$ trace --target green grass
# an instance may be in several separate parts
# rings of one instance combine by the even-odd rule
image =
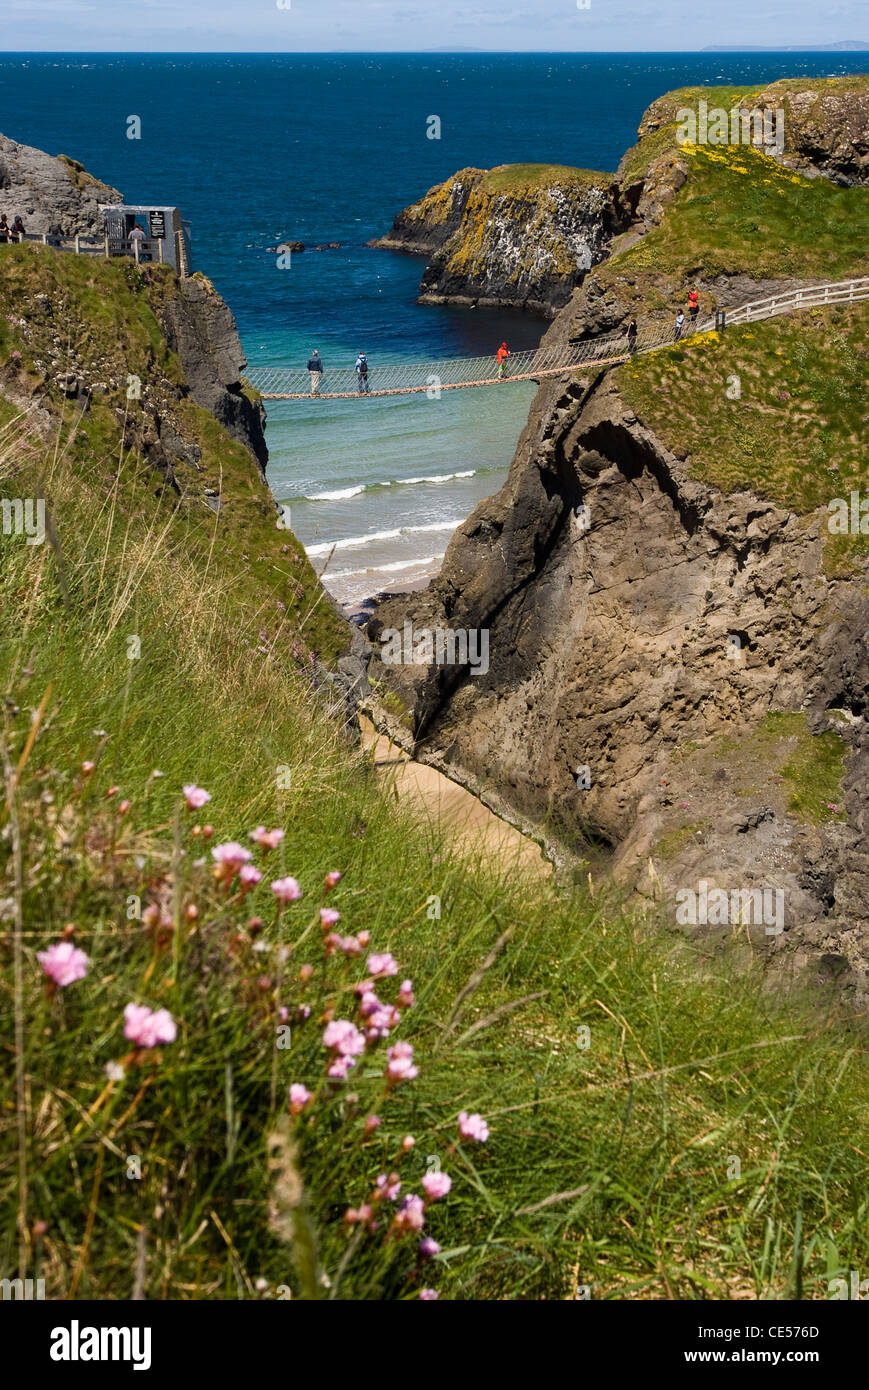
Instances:
[[[863,188],[841,188],[821,179],[809,180],[779,166],[773,159],[748,146],[685,146],[678,153],[689,164],[689,176],[661,224],[634,246],[606,263],[600,272],[604,279],[654,269],[658,274],[689,273],[710,281],[719,275],[746,273],[756,279],[792,277],[831,280],[865,275],[869,266],[866,237],[869,230],[869,193]]]
[[[52,526],[45,545],[0,536],[1,753],[6,793],[0,805],[0,1232],[0,1275],[45,1278],[48,1298],[129,1298],[144,1251],[143,1293],[150,1299],[318,1298],[396,1300],[435,1286],[446,1299],[563,1299],[588,1286],[594,1299],[826,1298],[828,1281],[869,1262],[865,1152],[869,1097],[865,1039],[836,1000],[777,999],[725,954],[708,960],[672,933],[665,908],[633,917],[602,889],[562,888],[483,858],[461,859],[449,840],[397,802],[364,752],[307,681],[309,646],[329,657],[338,645],[334,625],[314,629],[317,592],[291,535],[277,532],[253,461],[186,397],[181,369],[155,330],[155,297],[172,292],[166,276],[17,249],[0,259],[0,381],[11,391],[43,390],[56,434],[43,439],[0,398],[0,474],[4,496],[45,497]],[[326,1081],[321,1037],[329,1010],[350,1019],[364,963],[324,954],[317,914],[327,871],[344,875],[327,900],[340,911],[339,933],[371,932],[370,950],[394,952],[401,973],[377,988],[387,1002],[409,975],[417,998],[392,1036],[412,1042],[420,1077],[387,1091],[382,1043],[362,1057],[346,1084]],[[49,292],[62,342],[112,381],[130,362],[202,450],[202,472],[173,494],[146,461],[143,422],[125,426],[117,396],[97,396],[81,420],[40,367],[54,334],[40,315],[36,293]],[[346,1227],[344,1211],[367,1201],[378,1175],[397,1169],[407,1194],[440,1164],[453,1189],[426,1212],[426,1230],[443,1250],[421,1268],[414,1239]],[[262,824],[286,831],[277,850],[254,852],[265,878],[247,896],[221,891],[211,872],[210,848]],[[824,744],[822,772],[806,758],[804,731],[784,726],[779,743],[788,790],[831,797],[841,768],[838,748]],[[127,1003],[168,1009],[179,1026],[176,1041],[141,1054],[122,1035]],[[91,958],[86,977],[50,995],[35,955],[66,934]],[[485,1146],[456,1140],[459,1111],[481,1112],[492,1130]],[[290,873],[305,895],[278,914],[268,882]],[[222,475],[225,504],[218,519],[198,505],[199,489]],[[199,816],[184,810],[180,788],[194,780],[213,797]],[[288,1115],[288,1086],[303,1082],[317,1098],[298,1118]]]
[[[204,583],[197,555],[159,540],[159,528],[111,507],[81,471],[14,451],[6,462],[22,495],[52,495],[57,533],[55,546],[3,539],[0,626],[7,791],[2,854],[2,1017],[20,1015],[23,1039],[5,1034],[0,1137],[0,1197],[7,1208],[0,1265],[46,1279],[49,1297],[128,1297],[143,1230],[148,1298],[326,1297],[376,1299],[414,1298],[425,1284],[452,1298],[570,1298],[585,1284],[594,1298],[826,1297],[826,1282],[869,1259],[865,1159],[860,1150],[869,1104],[864,1042],[837,1013],[774,1003],[753,976],[730,979],[726,960],[701,971],[686,945],[620,913],[617,903],[464,860],[384,793],[366,758],[301,681],[286,644],[256,652],[257,611],[227,624],[225,600],[234,560],[215,560],[214,583]],[[415,1046],[420,1078],[384,1095],[382,1048],[362,1061],[346,1086],[323,1085],[322,1008],[350,1017],[359,964],[322,963],[316,914],[323,874],[336,867],[344,876],[332,896],[344,932],[371,931],[371,949],[393,951],[418,996],[398,1032]],[[342,1213],[365,1200],[378,1173],[398,1169],[409,1192],[439,1163],[454,1181],[449,1197],[428,1209],[426,1229],[443,1247],[433,1264],[418,1268],[414,1238],[350,1233]],[[216,841],[242,839],[256,823],[283,826],[287,839],[263,864],[267,878],[243,902],[219,893],[190,828],[209,819]],[[122,1009],[131,1001],[168,1008],[180,1026],[177,1041],[137,1060],[122,1035]],[[87,977],[48,998],[35,955],[69,927],[92,960]],[[306,896],[278,917],[267,885],[273,873],[295,874]],[[459,1110],[482,1112],[492,1131],[487,1145],[456,1144]],[[195,779],[214,798],[199,817],[179,809],[181,783]],[[319,1098],[298,1120],[285,1113],[289,1083],[304,1082]],[[16,1237],[21,1123],[27,1186],[25,1224]],[[292,1047],[276,1047],[281,1006],[289,1011]],[[124,1079],[110,1082],[104,1068],[125,1059]],[[362,1120],[374,1109],[383,1123],[366,1137]],[[316,968],[311,985],[297,971],[308,959]],[[410,1155],[398,1156],[405,1133],[417,1139]],[[130,661],[129,636],[140,636],[141,656]],[[136,1155],[141,1179],[126,1176]]]
[[[869,305],[860,303],[847,307],[812,310],[703,335],[639,358],[617,370],[619,389],[636,413],[680,456],[690,455],[690,475],[728,492],[746,489],[804,516],[822,509],[826,569],[844,575],[869,553],[869,537],[861,534],[830,535],[827,525],[832,498],[849,498],[852,488],[865,496],[866,336],[869,325]]]
[[[216,552],[232,571],[226,590],[227,621],[241,621],[245,603],[258,605],[270,641],[277,626],[293,625],[300,659],[307,661],[312,650],[331,658],[347,646],[347,635],[319,588],[303,547],[290,532],[278,528],[274,504],[250,453],[190,398],[181,362],[169,349],[157,316],[165,300],[178,293],[177,277],[169,267],[138,267],[127,258],[108,261],[64,254],[47,248],[26,245],[4,248],[0,257],[0,381],[22,398],[36,393],[65,429],[66,460],[91,486],[102,487],[127,518],[150,519],[155,494],[159,492],[172,544],[183,549],[214,582],[215,569],[209,560]],[[197,463],[161,457],[155,442],[154,415],[201,451]],[[66,400],[58,380],[68,371],[94,390],[83,413],[81,399]],[[217,522],[207,502],[206,488],[220,491],[221,511]],[[140,381],[141,400],[127,400],[128,383],[133,376]],[[174,473],[174,486],[162,483],[167,463]]]
[[[554,185],[570,185],[583,187],[606,186],[612,181],[613,175],[597,171],[592,171],[564,165],[537,163],[501,165],[486,172],[480,184],[481,189],[486,192],[519,194],[524,191],[542,189]]]

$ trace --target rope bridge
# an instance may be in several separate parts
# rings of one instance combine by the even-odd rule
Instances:
[[[369,390],[361,394],[355,368],[325,368],[319,375],[319,388],[315,398],[336,399],[406,395],[494,385],[499,383],[492,355],[419,363],[369,363]],[[503,381],[537,380],[580,367],[616,365],[634,354],[653,351],[676,341],[672,325],[639,332],[633,350],[625,333],[510,354]],[[727,313],[727,325],[736,325],[825,304],[839,304],[869,298],[869,277],[821,284],[747,303]],[[313,399],[309,371],[279,367],[249,369],[246,379],[268,400]],[[717,327],[712,317],[693,325],[687,315],[682,340]]]

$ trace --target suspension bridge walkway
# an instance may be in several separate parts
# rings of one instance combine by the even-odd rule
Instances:
[[[355,368],[325,368],[319,375],[319,391],[311,392],[309,371],[279,367],[251,368],[245,376],[266,400],[352,399],[425,393],[433,397],[440,391],[474,388],[519,381],[536,381],[579,368],[617,365],[638,353],[647,353],[675,343],[674,328],[669,324],[639,332],[633,348],[625,333],[510,354],[504,378],[497,377],[493,356],[434,361],[427,363],[369,363],[369,390],[361,393]],[[845,281],[822,283],[747,303],[726,313],[726,326],[737,325],[823,305],[845,304],[869,298],[869,276]],[[681,342],[717,327],[712,317],[693,325],[687,316]]]

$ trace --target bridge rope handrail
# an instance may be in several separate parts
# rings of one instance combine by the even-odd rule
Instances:
[[[670,323],[639,332],[632,350],[626,331],[580,341],[510,354],[504,381],[531,380],[586,365],[610,365],[640,353],[646,353],[676,343],[674,328]],[[446,359],[428,362],[369,364],[369,396],[415,394],[439,388],[449,390],[493,384],[500,379],[494,374],[493,354],[475,357]],[[727,312],[727,324],[735,326],[795,310],[869,298],[869,276],[806,286],[747,303]],[[312,399],[309,371],[279,367],[253,367],[246,373],[247,379],[266,399]],[[327,399],[359,396],[355,368],[326,368],[320,374],[318,397]],[[714,329],[717,321],[709,316],[695,325],[686,320],[681,342]]]

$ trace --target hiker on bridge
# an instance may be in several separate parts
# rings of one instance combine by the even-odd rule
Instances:
[[[695,288],[689,292],[688,299],[690,322],[692,330],[696,325],[699,311],[699,295],[697,289]]]
[[[498,366],[497,375],[500,380],[505,376],[506,362],[510,354],[505,341],[503,342],[497,351],[496,357]]]
[[[319,394],[321,380],[323,369],[323,365],[317,349],[314,349],[311,356],[308,361],[307,368],[310,374],[310,391],[313,396]]]
[[[355,368],[357,374],[358,390],[359,394],[368,393],[370,389],[368,379],[368,365],[365,353],[360,351],[356,361]]]
[[[675,325],[675,341],[679,341],[681,339],[683,331],[685,318],[682,309],[680,308],[677,314]]]
[[[637,337],[638,331],[636,319],[632,318],[628,326],[627,333],[628,349],[631,354],[635,353],[637,349]]]

